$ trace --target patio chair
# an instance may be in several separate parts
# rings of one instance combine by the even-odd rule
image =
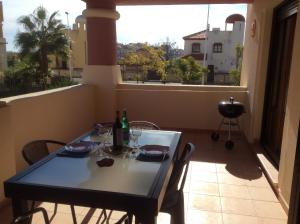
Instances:
[[[24,221],[28,220],[29,217],[31,220],[32,215],[36,213],[41,212],[43,216],[44,222],[46,224],[50,224],[50,223],[46,210],[44,208],[38,207],[39,208],[35,208],[14,219],[12,222],[12,224],[24,223]]]
[[[138,127],[149,130],[160,130],[159,126],[154,123],[147,121],[131,121],[130,123],[129,121],[129,126],[132,127]],[[129,222],[127,221],[128,217],[124,215],[117,223],[123,223],[121,222],[126,221],[126,223],[131,223],[131,221]],[[113,210],[111,210],[108,215],[107,220],[109,220],[112,214]]]
[[[26,144],[23,148],[22,153],[23,157],[28,164],[31,165],[37,162],[45,157],[50,154],[49,153],[48,144],[54,144],[62,146],[66,145],[67,144],[62,142],[51,140],[37,140]],[[71,212],[74,224],[78,224],[77,223],[74,206],[70,204],[71,210]],[[51,220],[54,218],[57,212],[57,203],[54,204],[54,209],[53,214],[50,219]],[[33,210],[35,206],[35,201],[32,201],[31,210]]]
[[[144,129],[153,130],[160,130],[159,126],[151,122],[147,121],[131,121],[130,123],[129,121],[129,126],[140,127]]]
[[[185,224],[184,211],[184,195],[183,190],[188,170],[190,160],[192,155],[195,150],[195,146],[191,143],[187,143],[184,148],[179,160],[176,160],[174,166],[168,185],[163,201],[160,212],[170,213],[171,217],[171,224]],[[126,224],[132,224],[132,214],[126,214],[115,224],[120,224],[124,222]],[[180,182],[180,186],[178,190],[178,188]],[[182,176],[182,181],[181,179]]]

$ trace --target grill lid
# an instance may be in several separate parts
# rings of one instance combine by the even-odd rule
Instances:
[[[245,113],[244,105],[241,103],[237,101],[235,101],[233,97],[232,98],[231,96],[229,101],[221,101],[218,106],[219,111],[221,115],[227,118],[237,118],[243,114],[244,113]]]

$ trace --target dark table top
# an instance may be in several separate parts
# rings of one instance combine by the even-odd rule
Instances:
[[[115,163],[110,167],[99,167],[96,163],[97,157],[92,154],[83,158],[78,158],[60,157],[53,153],[41,161],[6,181],[5,184],[5,193],[7,197],[13,198],[76,204],[85,206],[98,207],[104,207],[113,209],[137,211],[138,208],[133,208],[137,202],[141,209],[146,209],[148,205],[156,214],[159,210],[160,204],[173,167],[173,161],[179,144],[181,133],[172,131],[144,130],[139,141],[141,145],[154,144],[159,145],[170,146],[169,159],[162,162],[143,162],[130,158],[126,158],[122,155],[113,157]],[[80,137],[80,139],[89,139],[89,134]]]

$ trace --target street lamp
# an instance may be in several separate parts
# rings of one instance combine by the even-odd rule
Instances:
[[[210,4],[208,4],[207,18],[206,31],[205,46],[204,57],[203,66],[206,67],[207,67],[207,60],[206,56],[207,56],[208,41],[209,25],[209,16],[210,8]],[[203,73],[202,78],[202,85],[206,84],[205,83],[205,78]]]
[[[71,45],[70,31],[69,20],[69,13],[66,11],[65,13],[67,17],[67,21],[68,37],[69,53],[69,72],[70,80],[72,80],[72,60]]]

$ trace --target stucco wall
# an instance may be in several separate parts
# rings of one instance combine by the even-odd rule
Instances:
[[[300,16],[298,15],[296,27],[295,39],[291,67],[290,79],[288,93],[285,119],[282,144],[280,164],[279,177],[279,186],[281,190],[281,194],[288,204],[290,200],[290,198],[292,181],[296,150],[299,124],[300,112],[300,69],[299,65],[300,51],[300,43],[296,40],[300,40]]]
[[[249,94],[250,118],[245,130],[249,141],[251,142],[259,140],[261,132],[261,126],[262,120],[267,70],[269,51],[272,24],[273,10],[282,0],[267,0],[265,1],[256,1],[252,4],[248,6],[248,13],[247,18],[248,22],[246,26],[245,42],[243,66],[242,77],[241,84],[248,86]],[[300,55],[300,43],[295,41],[293,53],[290,78],[285,119],[279,171],[279,190],[281,198],[288,208],[290,198],[291,188],[296,146],[299,120],[300,110],[299,104],[300,92],[300,75],[299,61]],[[251,24],[255,19],[257,23],[256,34],[254,38],[250,35]],[[297,20],[295,40],[300,39],[300,17],[298,16]]]
[[[263,110],[266,77],[267,75],[267,68],[268,62],[270,41],[272,24],[273,9],[282,1],[280,0],[266,0],[264,1],[256,1],[252,4],[248,5],[246,29],[245,34],[244,56],[243,60],[241,81],[241,85],[248,86],[249,96],[249,109],[250,115],[249,124],[247,125],[246,134],[250,142],[258,141],[260,137],[261,126]],[[251,27],[254,20],[256,20],[256,32],[254,37],[251,36]]]
[[[22,96],[1,99],[2,105],[0,108],[0,162],[1,166],[0,173],[0,181],[2,183],[6,179],[13,175],[27,166],[21,155],[22,147],[27,143],[33,140],[42,139],[53,139],[68,142],[89,130],[93,125],[95,121],[94,87],[85,85],[80,86],[68,87],[54,90],[31,94],[27,94]],[[4,200],[3,186],[1,183],[0,188],[0,202]]]
[[[4,198],[3,185],[3,181],[16,173],[15,160],[15,155],[14,148],[12,131],[11,122],[11,107],[7,106],[3,107],[2,108],[0,104],[0,162],[1,166],[0,171],[0,205]]]
[[[70,32],[70,37],[72,41],[72,67],[75,68],[81,68],[83,69],[86,63],[86,45],[85,47],[86,41],[86,35],[85,24],[82,22],[76,22],[75,26],[76,26],[76,29],[73,28]]]
[[[243,103],[246,103],[246,88],[242,87],[223,87],[179,86],[139,85],[124,85],[118,85],[116,94],[117,98],[117,105],[120,110],[126,108],[128,114],[129,120],[147,120],[157,123],[160,127],[212,130],[217,128],[221,118],[217,108],[220,100],[227,100],[232,96]]]

